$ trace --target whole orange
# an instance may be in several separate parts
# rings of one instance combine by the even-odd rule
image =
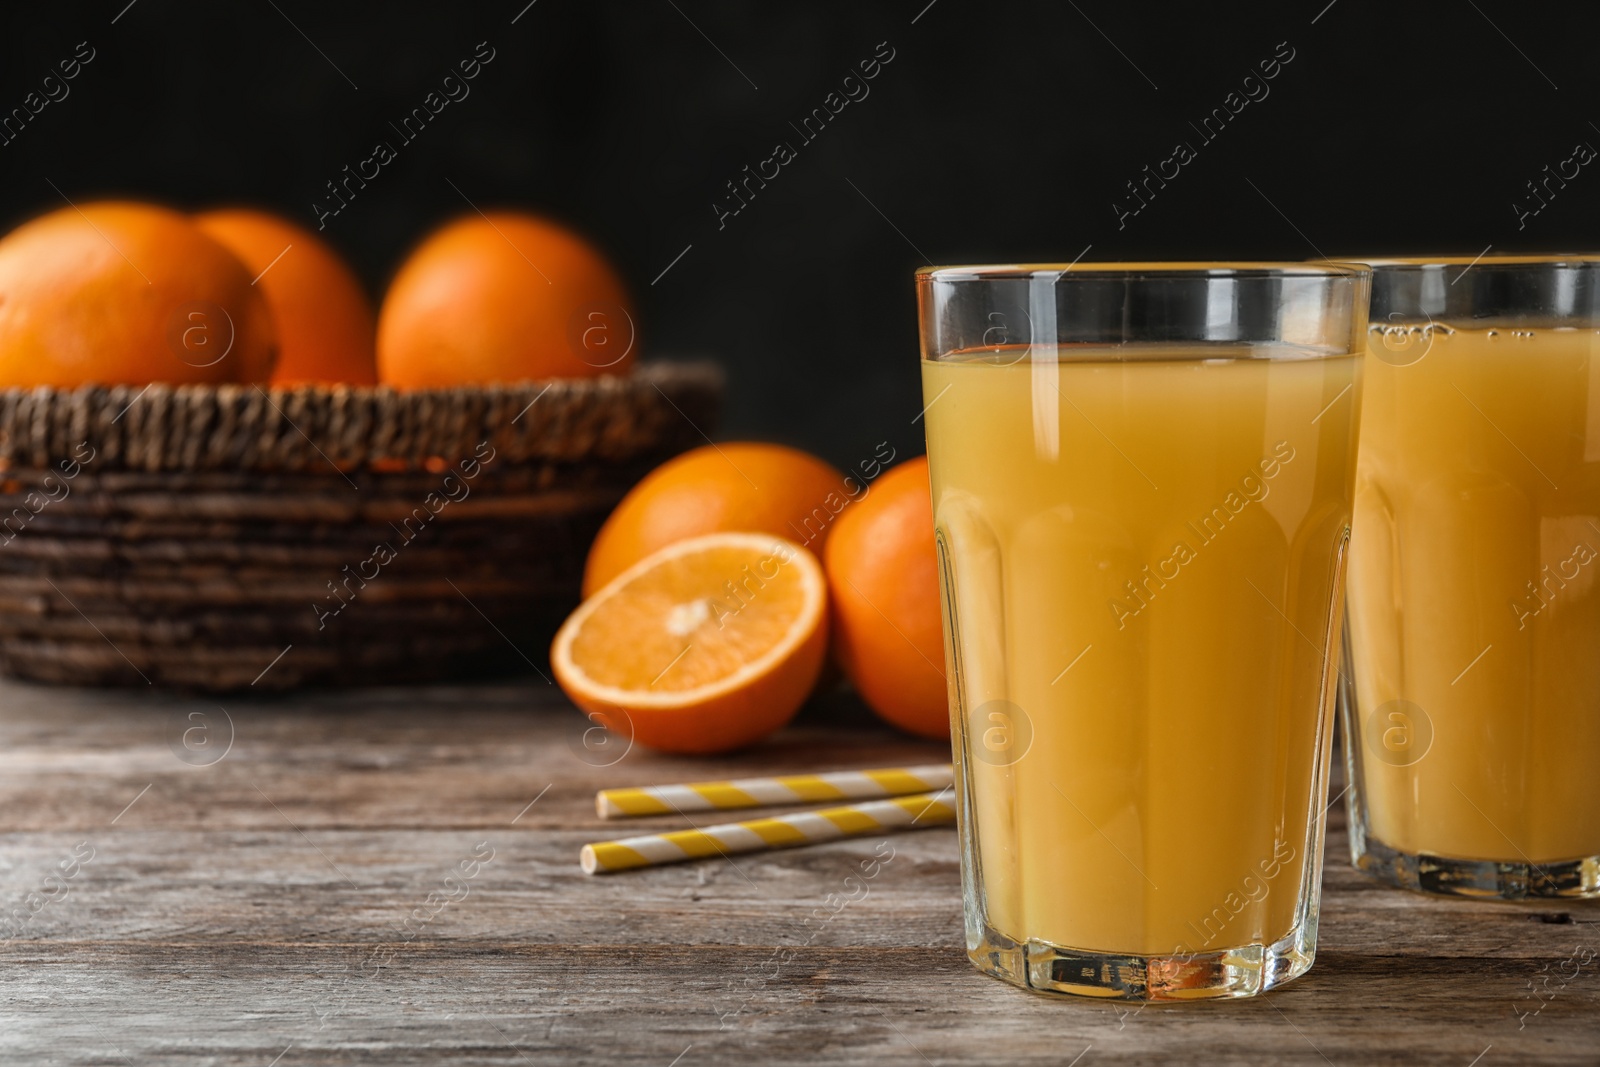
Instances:
[[[252,209],[225,209],[196,214],[194,221],[200,228],[235,254],[245,265],[272,310],[279,341],[279,357],[270,377],[271,384],[334,383],[373,385],[377,382],[374,347],[375,323],[373,308],[355,274],[331,247],[312,232],[276,215]]]
[[[898,464],[872,483],[865,496],[848,507],[839,517],[824,552],[833,616],[833,649],[837,662],[869,706],[890,723],[920,736],[937,739],[950,737],[935,537],[926,457],[920,457]]]
[[[759,532],[787,538],[820,555],[835,520],[848,501],[846,480],[836,468],[802,451],[775,444],[740,442],[705,446],[680,455],[652,471],[625,496],[605,522],[590,549],[583,581],[583,595],[588,597],[619,574],[661,548],[687,538],[715,532]]]
[[[51,386],[69,388],[84,384],[204,383],[265,380],[276,357],[276,334],[268,305],[239,259],[180,213],[150,204],[110,201],[70,206],[25,223],[0,240],[0,386]]]
[[[467,216],[434,232],[409,256],[394,278],[380,310],[376,343],[379,380],[402,389],[627,373],[636,355],[635,321],[623,282],[604,256],[584,238],[549,220],[513,211]]]

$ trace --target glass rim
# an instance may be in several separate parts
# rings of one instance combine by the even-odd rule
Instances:
[[[1072,275],[1101,280],[1113,278],[1139,280],[1235,278],[1242,279],[1296,278],[1319,279],[1361,278],[1371,273],[1371,268],[1360,260],[1307,261],[1131,261],[987,264],[928,266],[918,268],[915,273],[918,282],[971,282],[987,280],[1015,280],[1027,278]]]
[[[1465,267],[1473,269],[1520,268],[1554,268],[1587,269],[1600,268],[1600,253],[1573,252],[1569,253],[1514,253],[1476,256],[1447,254],[1435,255],[1392,255],[1368,257],[1334,257],[1313,262],[1335,264],[1354,264],[1368,267],[1374,272],[1415,272],[1452,267]]]
[[[916,275],[922,355],[926,359],[1025,343],[1030,351],[1081,352],[1112,348],[1132,355],[1155,346],[1170,352],[1175,346],[1203,346],[1214,352],[1225,346],[1306,358],[1348,354],[1365,345],[1365,327],[1372,272],[1361,264],[1323,264],[1300,261],[1199,261],[1026,264],[922,268]]]
[[[1491,255],[1408,255],[1358,260],[1371,268],[1370,322],[1398,324],[1439,323],[1488,327],[1496,326],[1554,328],[1573,325],[1600,325],[1600,253],[1539,252]]]

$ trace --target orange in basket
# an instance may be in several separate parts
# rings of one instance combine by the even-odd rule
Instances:
[[[559,684],[575,703],[608,729],[654,748],[683,753],[717,753],[750,744],[785,725],[811,692],[823,664],[827,641],[826,582],[817,558],[798,544],[763,533],[715,533],[674,543],[628,569],[580,606],[557,633],[550,657]]]
[[[0,387],[45,385],[66,388],[87,384],[204,383],[266,380],[276,356],[275,328],[268,305],[241,261],[182,214],[153,205],[131,202],[97,202],[65,207],[20,226],[0,241]]]
[[[241,259],[267,300],[276,324],[281,353],[269,379],[278,386],[312,383],[371,385],[377,384],[374,349],[375,322],[373,309],[355,274],[330,246],[306,229],[274,215],[251,209],[224,209],[195,215],[194,223]]]
[[[384,383],[405,389],[628,373],[638,353],[635,321],[623,282],[602,254],[584,238],[551,221],[519,212],[472,214],[437,230],[410,255],[393,280],[380,312],[377,341],[378,373]]]

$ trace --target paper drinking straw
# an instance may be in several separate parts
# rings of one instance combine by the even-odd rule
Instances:
[[[596,795],[596,809],[601,818],[612,818],[710,810],[725,810],[817,801],[872,798],[938,791],[952,784],[952,766],[942,765],[843,772],[603,790]]]
[[[802,845],[896,829],[908,829],[951,824],[955,819],[954,792],[946,790],[936,794],[928,793],[708,827],[585,845],[580,853],[580,865],[587,874],[608,873],[633,868],[661,865],[721,854],[743,853]]]

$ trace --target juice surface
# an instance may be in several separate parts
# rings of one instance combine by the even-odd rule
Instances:
[[[1600,854],[1600,597],[1600,364],[1600,335],[1589,329],[1436,329],[1397,339],[1393,329],[1374,331],[1368,361],[1350,582],[1351,655],[1362,727],[1363,794],[1371,833],[1396,850],[1464,859],[1541,862]],[[1410,751],[1385,751],[1385,732],[1394,722],[1415,733]]]
[[[963,835],[989,927],[1014,940],[1129,955],[1201,952],[1272,942],[1290,933],[1307,878],[1316,878],[1333,685],[1329,651],[1340,615],[1340,577],[1350,523],[1361,378],[1360,357],[1296,358],[1294,351],[1208,349],[1158,361],[1077,350],[1065,361],[961,359],[923,362],[928,445],[945,592],[957,758],[963,765]]]

